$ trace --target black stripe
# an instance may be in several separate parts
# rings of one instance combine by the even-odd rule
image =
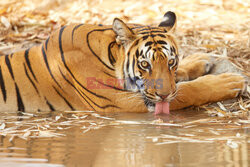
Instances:
[[[140,56],[143,55],[143,50],[140,51]]]
[[[17,99],[18,111],[25,111],[25,108],[20,94],[19,89],[16,83],[15,84]]]
[[[26,51],[25,49],[25,54],[24,55],[26,63],[32,75],[36,81],[37,81],[36,77],[32,69],[29,59],[29,49],[27,49]]]
[[[174,52],[175,54],[176,50],[173,46],[171,47],[170,48],[171,52]]]
[[[134,73],[135,65],[135,59],[133,57],[132,64],[133,74],[135,78],[135,71]]]
[[[120,89],[119,87],[116,87],[109,85],[106,84],[97,80],[96,81],[96,82],[107,87],[120,91],[126,91],[126,92],[128,91],[124,89]]]
[[[142,37],[144,41],[145,40],[149,37],[149,36],[150,35],[146,35]]]
[[[138,34],[145,34],[158,33],[166,33],[163,31],[148,31],[146,32],[141,32]]]
[[[134,25],[135,27],[130,28],[133,29],[138,29],[146,27],[147,26],[138,25]]]
[[[146,28],[140,29],[139,28],[138,32],[145,31],[150,31],[150,30],[147,26]]]
[[[55,111],[55,109],[52,104],[48,101],[46,97],[45,98],[46,103],[51,111]]]
[[[154,54],[157,52],[155,50],[153,53],[153,61],[155,61],[155,57],[158,55]]]
[[[162,30],[160,28],[156,27],[145,26],[145,28],[143,29],[138,30],[138,32],[142,31],[146,31],[146,30],[150,31],[154,29],[155,30]]]
[[[161,28],[157,27],[153,27],[147,26],[152,30],[161,30]]]
[[[127,61],[126,68],[127,71],[126,71],[129,75],[129,71],[130,57],[130,52],[128,52],[127,57],[128,57]]]
[[[3,77],[1,67],[0,65],[0,84],[3,97],[4,101],[5,103],[6,101],[6,97],[7,99],[6,95],[6,91]]]
[[[145,47],[146,47],[153,44],[153,42],[152,41],[148,41],[147,43],[146,41]]]
[[[146,88],[145,91],[144,91],[146,95],[149,95],[146,97],[152,98],[156,97],[155,96],[155,95],[148,92]],[[147,82],[146,84],[148,84]],[[149,84],[150,84],[150,83],[149,82]],[[150,97],[150,96],[151,96],[152,97]]]
[[[36,86],[30,77],[27,71],[27,69],[24,63],[23,64],[25,73],[27,77],[33,86],[39,96],[40,96],[40,95]]]
[[[164,38],[166,38],[166,36],[162,34],[158,34],[156,35]]]
[[[165,33],[165,31],[158,31],[154,30],[156,31],[150,31],[150,33]]]
[[[159,41],[155,41],[159,44],[163,44],[161,45],[166,44],[168,43],[162,40],[157,40]]]
[[[122,75],[123,75],[124,87],[126,87],[126,84],[125,79],[126,79],[125,76],[126,78],[125,73],[126,75],[125,68],[125,62],[123,60],[122,65],[123,72]]]
[[[161,57],[166,58],[169,57],[163,52],[161,52],[163,56]]]
[[[152,35],[149,35],[153,38],[157,35],[150,34]]]
[[[63,27],[60,29],[59,36],[59,47],[62,61],[65,67],[70,74],[73,78],[83,89],[92,94],[96,96],[97,97],[105,99],[110,101],[110,99],[108,99],[108,98],[97,94],[91,91],[86,88],[78,81],[70,70],[66,63],[63,50],[62,47],[62,34],[65,27]]]
[[[54,77],[54,75],[52,73],[48,63],[47,56],[44,49],[44,46],[42,46],[42,52],[45,63],[50,75],[56,84],[62,89],[61,87]]]
[[[108,46],[108,57],[110,62],[113,67],[114,65],[114,64],[116,61],[112,54],[111,49],[116,42],[117,41],[115,41],[111,42]]]
[[[45,48],[47,52],[48,43],[50,39],[50,38],[49,36],[45,42]]]
[[[111,107],[116,108],[120,108],[120,107],[113,105],[109,105],[101,106],[94,102],[95,101],[90,100],[93,104],[99,108],[104,109]],[[86,97],[89,99],[90,99],[87,95]],[[83,93],[82,90],[81,93]],[[96,111],[96,110],[95,109],[95,111]]]
[[[97,29],[90,31],[87,35],[86,41],[89,48],[92,53],[96,58],[97,56],[97,58],[104,66],[113,71],[114,71],[114,68],[113,68],[109,66],[95,53],[92,49],[89,43],[89,36],[92,32],[99,31],[112,30],[112,28],[109,28],[105,29]]]
[[[162,48],[168,51],[170,50],[164,46],[161,46]]]
[[[69,83],[77,92],[89,105],[94,111],[95,109],[93,107],[85,98],[86,96],[88,99],[87,95],[86,95],[82,92],[83,93],[79,92],[79,91],[66,77],[62,72],[59,66],[59,70],[61,74],[68,84]]]
[[[74,40],[73,42],[74,38],[74,33],[79,27],[83,25],[84,24],[80,24],[78,25],[73,28],[71,37],[72,41],[72,46],[74,42]]]
[[[145,71],[146,70],[142,69],[140,65],[138,64],[140,63],[137,63],[137,67],[141,70]]]
[[[130,52],[128,52],[128,57],[127,61],[126,68],[127,71],[126,71],[128,75],[128,78],[131,83],[134,84],[134,82],[133,77],[132,79],[129,72],[130,58]],[[130,84],[130,86],[131,86],[131,85]]]
[[[11,65],[9,59],[8,55],[5,56],[5,61],[9,71],[13,80],[15,80],[14,77],[14,76]]]
[[[152,47],[151,46],[149,47],[148,48],[144,55],[147,57],[149,56],[147,55],[149,51],[150,51]]]
[[[66,78],[62,72],[60,68],[59,69],[59,70],[64,79],[74,88],[85,101],[89,104],[92,109],[96,111],[93,107],[83,96],[83,95],[91,102],[96,106],[103,109],[110,107],[119,108],[119,107],[113,105],[109,105],[101,106],[97,104],[90,98],[85,94],[83,93],[85,92],[80,91]]]
[[[142,32],[139,34],[150,34],[150,31],[146,31],[148,32]]]
[[[139,50],[137,48],[136,53],[136,58],[140,57],[139,56]]]
[[[72,106],[62,94],[53,86],[54,89],[57,93],[65,102],[70,108],[71,110],[75,110]]]
[[[154,103],[147,99],[145,95],[144,94],[143,100],[144,98],[144,103],[147,107],[151,106],[155,106],[155,103]]]
[[[138,45],[138,44],[140,40],[141,39],[139,39],[135,41],[133,45],[134,46]]]
[[[104,73],[109,76],[113,78],[117,78],[117,77],[110,74],[108,72],[102,71]]]
[[[8,55],[5,56],[5,61],[9,71],[13,80],[14,80],[15,84],[15,86],[17,98],[18,111],[23,111],[25,110],[22,100],[19,90],[19,89],[15,81],[14,75],[13,72],[9,59]]]
[[[144,94],[147,95],[147,98],[152,100],[156,100],[155,99],[154,97],[150,97],[148,94]]]

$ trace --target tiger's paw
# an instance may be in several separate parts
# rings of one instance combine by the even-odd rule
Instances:
[[[177,71],[177,75],[176,80],[177,82],[182,81],[188,81],[193,80],[210,72],[214,64],[214,59],[211,55],[203,53],[198,53],[188,56],[181,61],[179,67]]]
[[[197,92],[200,93],[199,98],[201,101],[198,100],[195,105],[197,106],[205,103],[221,101],[234,98],[247,92],[247,86],[248,84],[246,79],[241,75],[234,73],[222,73],[224,74],[216,75],[208,75],[197,79],[201,86],[203,87],[201,92]],[[206,97],[207,102],[202,100],[203,97]]]
[[[182,109],[186,107],[193,106],[200,106],[205,104],[210,103],[226,100],[235,98],[239,95],[243,95],[248,92],[247,91],[248,84],[247,81],[242,75],[234,73],[222,73],[224,74],[216,75],[206,75],[198,78],[192,81],[182,82],[177,83],[177,95],[173,101],[171,101],[170,105],[170,109],[173,110]]]
[[[247,90],[248,82],[245,77],[239,74],[233,73],[224,73],[219,75],[225,79],[225,80],[229,80],[227,81],[229,82],[225,83],[228,87],[227,88],[232,91],[232,92],[235,98],[236,97],[240,95],[243,95],[247,93]]]

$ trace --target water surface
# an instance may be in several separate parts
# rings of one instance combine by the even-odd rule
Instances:
[[[126,166],[133,167],[144,166],[148,167],[169,166],[240,166],[245,167],[249,166],[249,124],[244,123],[244,118],[242,123],[235,122],[235,118],[227,118],[209,117],[206,113],[199,111],[182,111],[178,112],[174,112],[169,116],[160,116],[156,117],[150,113],[119,113],[112,114],[98,113],[101,115],[92,115],[88,113],[86,117],[82,114],[73,114],[57,113],[41,114],[35,118],[31,118],[23,116],[18,119],[14,113],[9,113],[9,118],[4,113],[1,120],[5,119],[6,124],[1,133],[3,135],[3,130],[13,126],[14,120],[27,123],[21,128],[28,129],[28,122],[32,119],[30,127],[36,124],[35,119],[51,118],[58,119],[58,125],[55,123],[48,125],[49,120],[42,122],[37,122],[38,129],[42,132],[53,128],[53,132],[62,136],[52,137],[33,137],[37,132],[23,134],[25,138],[13,137],[9,134],[0,137],[0,166],[98,166],[117,166],[121,167]]]

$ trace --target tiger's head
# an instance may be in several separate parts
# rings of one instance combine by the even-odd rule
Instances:
[[[178,50],[176,41],[170,33],[175,29],[176,21],[176,15],[172,12],[167,12],[164,16],[163,21],[157,27],[134,25],[128,25],[119,19],[114,19],[113,24],[113,29],[116,34],[116,42],[119,44],[123,54],[118,60],[116,70],[117,68],[117,74],[120,79],[124,79],[124,87],[128,90],[140,93],[144,99],[144,101],[150,111],[160,112],[160,110],[164,110],[164,104],[166,112],[169,112],[169,102],[176,96],[176,88],[175,75],[178,65]]]

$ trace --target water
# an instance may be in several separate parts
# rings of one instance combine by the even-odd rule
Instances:
[[[27,140],[17,137],[11,139],[10,135],[0,137],[0,166],[49,166],[53,167],[58,166],[90,166],[103,167],[107,166],[132,167],[138,167],[143,166],[147,167],[170,166],[224,166],[234,166],[245,167],[249,166],[249,157],[248,153],[249,147],[249,124],[242,124],[235,122],[235,118],[227,118],[209,117],[206,113],[198,111],[183,111],[179,112],[174,112],[169,116],[163,116],[155,117],[152,113],[133,114],[129,113],[99,114],[103,116],[116,119],[115,120],[99,119],[88,116],[94,128],[89,129],[89,124],[83,122],[66,126],[60,125],[60,129],[55,130],[54,132],[65,135],[60,137],[44,137],[32,138],[32,134]],[[36,119],[50,117],[54,118],[62,113],[52,113],[40,115]],[[8,114],[11,119],[7,119],[5,113],[3,118],[8,122],[16,120],[10,117],[16,114]],[[64,114],[64,121],[70,121],[66,118],[72,118],[72,114]],[[36,120],[33,118],[24,118],[20,121]],[[7,123],[5,129],[13,124]],[[47,125],[43,124],[39,124],[40,128]],[[97,127],[94,123],[101,125]],[[164,121],[158,121],[159,118]]]

